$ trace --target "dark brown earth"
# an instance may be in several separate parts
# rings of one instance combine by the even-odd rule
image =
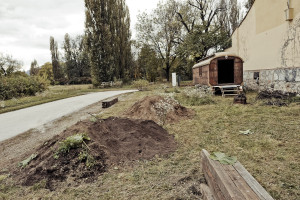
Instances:
[[[129,109],[124,113],[124,116],[135,119],[139,119],[152,120],[159,124],[172,123],[177,122],[181,120],[190,118],[194,115],[194,111],[193,111],[182,106],[176,101],[173,99],[169,97],[163,98],[165,97],[159,96],[148,96],[137,102]]]
[[[286,93],[279,91],[271,91],[266,90],[259,92],[259,93],[256,98],[256,100],[260,100],[264,101],[265,106],[266,105],[275,106],[280,106],[278,107],[285,106],[289,106],[287,105],[291,102],[292,98],[296,97],[296,93]]]
[[[104,172],[109,168],[116,165],[121,165],[143,159],[151,159],[156,155],[163,156],[167,155],[175,151],[176,147],[176,143],[173,136],[169,135],[167,131],[153,121],[134,120],[125,118],[117,118],[112,117],[103,120],[99,119],[95,122],[87,121],[81,121],[66,130],[61,134],[48,141],[39,147],[35,153],[39,155],[24,169],[17,168],[13,174],[15,178],[23,185],[30,186],[39,183],[44,182],[46,187],[51,190],[55,190],[63,181],[70,185],[78,184],[81,182],[91,182],[98,178],[98,176]],[[86,148],[81,148],[71,149],[68,153],[60,155],[58,159],[55,159],[54,156],[61,142],[71,135],[85,133],[90,137],[90,141],[86,141]],[[89,154],[94,157],[94,164],[91,168],[86,166],[86,160],[78,160],[79,154],[84,150],[88,150]]]

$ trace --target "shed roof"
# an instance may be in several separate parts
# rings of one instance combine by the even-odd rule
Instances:
[[[193,68],[196,68],[201,67],[207,65],[209,65],[212,60],[219,57],[230,56],[241,58],[239,56],[233,53],[227,52],[219,52],[217,53],[216,53],[211,56],[207,57],[203,59],[198,63],[193,66]]]

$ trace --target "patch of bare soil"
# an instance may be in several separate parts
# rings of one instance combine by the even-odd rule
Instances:
[[[147,96],[134,104],[133,106],[124,113],[124,116],[135,119],[139,119],[152,120],[159,124],[172,123],[177,122],[183,119],[187,119],[195,115],[193,111],[182,106],[175,100],[169,97],[155,96]]]
[[[168,134],[168,132],[153,121],[136,120],[125,118],[116,118],[112,117],[104,120],[98,120],[94,122],[88,121],[79,122],[40,146],[36,151],[37,157],[31,161],[29,165],[23,169],[18,169],[13,173],[16,179],[22,184],[28,186],[33,185],[42,181],[46,181],[46,188],[53,190],[63,182],[66,182],[70,185],[82,182],[91,182],[94,180],[109,167],[116,165],[124,164],[142,159],[150,159],[157,155],[163,156],[175,151],[176,147],[176,143],[173,136]],[[72,148],[69,152],[57,154],[58,150],[66,139],[77,134],[87,134],[90,140],[86,140],[83,145],[77,148]],[[60,155],[57,157],[54,155]]]
[[[258,96],[257,94],[256,100],[261,100],[265,101],[265,105],[275,106],[279,106],[279,107],[283,106],[287,106],[289,104],[289,100],[297,95],[295,94],[297,93],[284,93],[280,91],[273,91],[265,90],[260,92],[259,92]]]

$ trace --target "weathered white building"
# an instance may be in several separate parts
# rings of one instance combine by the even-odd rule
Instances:
[[[234,54],[243,59],[243,80],[246,87],[253,89],[270,89],[279,90],[287,92],[296,92],[300,94],[300,0],[256,0],[246,16],[240,25],[235,31],[232,36],[232,47],[224,51],[230,54]]]

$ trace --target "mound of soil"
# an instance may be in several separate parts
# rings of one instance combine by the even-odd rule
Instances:
[[[257,99],[261,100],[268,99],[277,99],[286,100],[292,97],[295,97],[296,95],[296,93],[284,93],[280,91],[270,91],[267,90],[263,91],[259,92],[259,93],[256,98]]]
[[[15,170],[16,177],[23,185],[30,186],[45,180],[46,188],[53,190],[62,182],[65,181],[70,185],[77,184],[81,182],[91,182],[98,178],[100,174],[106,171],[109,167],[126,163],[142,159],[150,159],[157,155],[163,156],[175,151],[176,147],[176,143],[173,136],[168,134],[168,132],[153,121],[134,120],[125,118],[110,118],[94,122],[88,121],[79,122],[62,133],[47,142],[38,149],[36,159],[32,160],[28,166],[23,169]],[[68,152],[63,154],[59,154],[59,158],[55,158],[55,155],[60,146],[62,141],[72,135],[86,133],[90,139],[84,142],[84,146],[72,149]],[[93,166],[87,166],[87,159],[78,159],[83,152],[87,152],[92,157]]]
[[[159,96],[147,96],[134,104],[133,106],[124,113],[124,116],[130,118],[137,119],[152,120],[159,124],[172,123],[177,122],[183,119],[187,119],[193,116],[194,116],[194,112],[182,106],[176,101],[173,99],[169,97],[163,98],[165,97]]]
[[[280,91],[272,91],[264,90],[266,91],[262,91],[257,95],[256,100],[261,100],[265,101],[264,105],[276,106],[280,106],[278,107],[284,106],[288,106],[289,102],[290,99],[296,96],[296,93],[284,93]]]

